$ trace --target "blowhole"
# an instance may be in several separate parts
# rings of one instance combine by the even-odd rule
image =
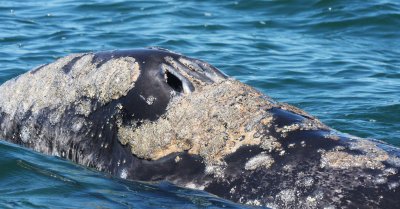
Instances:
[[[183,90],[183,85],[181,80],[177,77],[168,71],[165,71],[165,78],[167,83],[170,87],[176,91],[181,93]]]

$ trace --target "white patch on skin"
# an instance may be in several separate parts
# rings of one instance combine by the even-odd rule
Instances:
[[[399,185],[399,182],[390,182],[388,185],[389,189],[392,190],[397,189],[395,188],[399,187],[400,183]]]
[[[387,183],[387,178],[383,177],[379,177],[375,179],[374,178],[374,183],[380,185],[378,184],[383,184]]]
[[[232,187],[230,190],[230,194],[234,194],[236,190],[236,186]]]
[[[301,141],[301,146],[303,147],[307,146],[306,145],[305,141]]]
[[[126,169],[124,169],[126,168],[122,169],[120,176],[121,178],[126,179],[128,175],[128,173]]]
[[[262,153],[252,157],[247,163],[246,161],[245,168],[247,170],[254,170],[258,168],[268,168],[274,163],[274,159],[270,156],[266,154]]]
[[[298,123],[290,124],[292,125],[287,125],[281,128],[276,128],[276,131],[280,133],[282,137],[287,137],[287,134],[294,131],[303,130],[328,130],[329,128],[317,119],[304,119],[304,120]],[[288,111],[296,110],[294,112],[301,115],[307,114],[305,112],[294,107],[289,107],[292,109]],[[285,107],[282,107],[282,109],[285,109]]]
[[[398,169],[394,168],[388,168],[384,170],[384,174],[389,175],[394,175],[398,173]]]
[[[245,204],[257,206],[262,206],[261,202],[259,200],[255,199],[256,200],[248,200]]]
[[[152,96],[150,96],[146,99],[146,103],[149,105],[151,105],[155,102],[156,98]]]
[[[310,187],[314,185],[314,179],[312,177],[308,176],[309,177],[300,178],[300,179],[296,181],[296,185],[302,187]]]
[[[384,169],[385,167],[383,163],[384,161],[388,161],[393,158],[384,150],[379,147],[375,142],[357,138],[353,138],[353,140],[349,145],[349,150],[355,150],[363,152],[361,155],[356,155],[349,152],[333,150],[333,151],[322,152],[321,157],[321,166],[322,168],[326,167],[343,169],[354,168],[354,167],[376,169]]]
[[[78,121],[73,124],[72,126],[72,130],[76,133],[80,131],[83,126],[83,122],[84,124],[83,119],[82,121]]]
[[[277,195],[276,199],[278,199],[287,204],[289,204],[295,201],[296,199],[296,194],[295,190],[291,189],[287,189],[280,191]]]
[[[223,165],[207,165],[205,169],[205,173],[209,175],[213,175],[214,177],[223,178],[224,176],[224,170]]]
[[[30,138],[30,132],[31,132],[29,128],[25,126],[23,126],[21,131],[20,136],[21,140],[25,143],[27,143]]]
[[[198,185],[192,182],[190,182],[186,184],[185,187],[187,188],[200,190],[204,190],[205,186],[203,185]]]
[[[314,179],[311,177],[308,177],[304,178],[304,186],[309,187],[311,187],[314,183]]]
[[[175,163],[178,163],[181,159],[181,157],[177,156],[175,158]]]

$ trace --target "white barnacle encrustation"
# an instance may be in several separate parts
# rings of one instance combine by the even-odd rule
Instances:
[[[249,200],[244,204],[258,206],[262,206],[262,205],[260,201],[261,200],[256,199],[252,200]]]
[[[388,188],[391,190],[397,189],[399,187],[400,183],[398,182],[389,182],[388,184]]]
[[[112,100],[120,97],[126,95],[129,90],[132,89],[140,73],[138,64],[133,57],[123,57],[110,60],[98,67],[93,61],[94,54],[75,54],[61,58],[55,62],[44,66],[39,71],[24,74],[15,79],[9,80],[0,87],[0,96],[3,98],[13,98],[13,100],[1,100],[0,105],[3,111],[13,116],[17,112],[23,112],[32,111],[32,115],[37,115],[42,110],[46,108],[55,110],[50,116],[50,122],[57,123],[69,105],[73,105],[77,107],[80,113],[87,115],[94,110],[87,101],[80,98],[90,98],[95,99],[101,104],[105,104]],[[76,61],[69,72],[65,73],[62,69],[66,66],[76,58]],[[76,100],[81,102],[75,105]],[[34,79],[39,76],[42,79]]]
[[[325,167],[345,169],[356,167],[364,168],[377,169],[381,169],[381,170],[385,168],[384,161],[389,161],[395,157],[390,156],[386,151],[382,149],[374,142],[362,139],[357,138],[353,138],[349,143],[349,149],[355,151],[359,151],[361,154],[354,154],[345,150],[341,149],[334,149],[330,151],[322,152],[321,157],[321,167]]]
[[[285,189],[281,191],[276,195],[276,199],[281,200],[283,203],[288,205],[292,203],[297,199],[296,196],[296,191],[293,189]]]
[[[120,176],[122,179],[126,179],[128,176],[128,172],[126,168],[125,168],[121,170]]]
[[[147,99],[146,97],[146,103],[149,105],[151,105],[155,102],[156,98],[155,97],[150,95]]]
[[[23,126],[20,133],[20,137],[22,141],[26,143],[31,137],[31,131],[29,127],[25,126]]]
[[[246,170],[254,170],[258,168],[269,168],[274,163],[274,159],[270,156],[264,153],[262,153],[253,157],[246,162],[245,167]]]
[[[266,111],[277,105],[263,98],[261,93],[254,89],[237,81],[231,80],[225,80],[220,82],[202,86],[197,84],[196,91],[189,94],[184,94],[172,99],[168,105],[167,111],[162,117],[155,121],[146,121],[139,127],[131,127],[128,125],[120,125],[118,131],[119,140],[124,144],[129,144],[131,148],[132,153],[141,158],[153,160],[157,160],[170,154],[187,151],[189,154],[200,155],[204,160],[207,165],[219,166],[224,161],[224,157],[233,153],[241,147],[249,145],[258,145],[267,150],[272,151],[280,148],[281,144],[273,137],[264,131],[273,121],[272,114]],[[257,138],[253,137],[256,133],[263,133]]]
[[[75,123],[73,123],[72,127],[72,131],[76,133],[77,133],[81,130],[84,125],[84,120],[77,120],[79,121],[75,121]]]

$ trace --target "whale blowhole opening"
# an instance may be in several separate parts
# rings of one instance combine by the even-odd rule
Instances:
[[[180,93],[183,91],[183,85],[181,80],[170,72],[166,70],[165,73],[165,78],[167,83],[171,88]]]

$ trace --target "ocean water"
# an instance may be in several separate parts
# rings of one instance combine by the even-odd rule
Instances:
[[[258,89],[276,100],[293,104],[316,116],[328,125],[340,131],[358,136],[378,139],[400,147],[400,1],[394,0],[347,1],[331,0],[284,0],[280,1],[260,0],[223,1],[205,0],[200,1],[188,0],[125,1],[97,0],[56,0],[52,1],[36,0],[17,1],[1,0],[0,5],[0,84],[34,67],[71,53],[107,50],[141,48],[149,46],[160,46],[209,62],[227,74]],[[136,182],[117,179],[54,157],[46,156],[0,141],[0,208],[199,208],[245,208],[245,206],[232,203],[203,192],[180,188],[165,182]]]

